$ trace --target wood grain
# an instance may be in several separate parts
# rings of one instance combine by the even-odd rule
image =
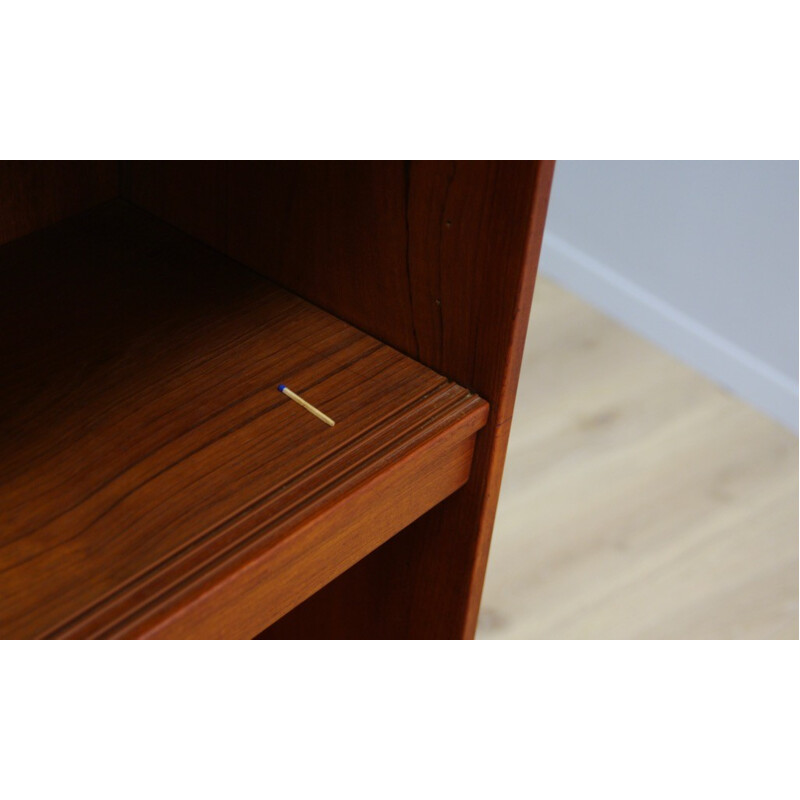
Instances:
[[[0,366],[4,377],[0,394],[0,628],[3,636],[252,636],[464,483],[469,476],[473,436],[486,420],[487,404],[475,395],[239,265],[124,203],[115,202],[0,248]],[[276,390],[285,381],[338,422],[328,428]]]
[[[105,161],[0,161],[0,245],[67,218],[117,196],[119,192],[119,171],[117,162]]]
[[[137,162],[123,165],[122,194],[142,206],[487,399],[491,408],[489,422],[477,439],[474,465],[468,487],[430,512],[279,623],[269,635],[312,637],[471,637],[475,627],[553,169],[552,162],[431,162],[195,163],[169,164]]]

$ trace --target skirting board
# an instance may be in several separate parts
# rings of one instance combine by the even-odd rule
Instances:
[[[798,385],[794,381],[652,294],[633,283],[555,234],[545,232],[539,272],[580,297],[622,324],[654,343],[794,432],[798,433]]]

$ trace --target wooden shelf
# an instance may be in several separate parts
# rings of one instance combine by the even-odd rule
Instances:
[[[2,246],[0,255],[0,635],[7,637],[252,637],[468,481],[475,433],[485,424],[489,408],[483,400],[405,356],[123,201],[116,201]],[[282,381],[337,421],[332,429],[275,390]]]

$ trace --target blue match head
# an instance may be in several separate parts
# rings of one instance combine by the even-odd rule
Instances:
[[[282,384],[282,383],[278,385],[278,389],[281,393],[286,388],[285,384]]]

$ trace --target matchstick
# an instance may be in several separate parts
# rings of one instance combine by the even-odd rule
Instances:
[[[279,384],[278,390],[300,405],[321,420],[330,426],[334,426],[335,422],[329,417],[320,411],[288,388],[283,384]]]

